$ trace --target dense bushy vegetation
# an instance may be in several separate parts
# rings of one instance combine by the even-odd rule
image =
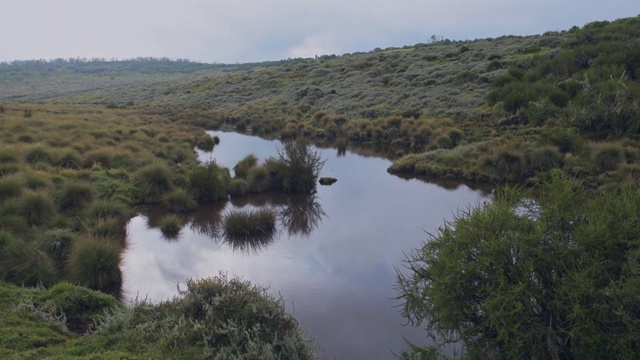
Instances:
[[[637,188],[626,187],[619,192],[605,192],[595,195],[584,192],[582,183],[556,174],[550,182],[543,184],[538,193],[504,190],[494,201],[461,211],[453,221],[447,223],[420,248],[410,255],[407,264],[409,275],[399,275],[401,296],[404,301],[403,313],[414,325],[425,324],[430,334],[443,343],[452,342],[463,349],[464,358],[547,358],[562,359],[611,358],[630,359],[637,356],[640,331],[640,279],[638,270],[640,214],[640,193]],[[415,346],[405,355],[438,358],[437,347],[421,348]]]
[[[41,288],[20,288],[0,281],[0,357],[7,358],[127,358],[131,359],[176,358],[209,359],[213,358],[314,359],[313,348],[293,317],[285,312],[283,300],[270,297],[264,289],[237,278],[220,277],[189,281],[186,286],[175,299],[160,303],[140,301],[132,305],[123,305],[110,296],[67,283],[59,283],[48,290]]]

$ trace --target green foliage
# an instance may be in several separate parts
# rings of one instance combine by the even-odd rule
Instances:
[[[270,297],[264,289],[237,278],[229,279],[222,274],[220,277],[188,281],[186,289],[180,291],[180,296],[156,306],[145,302],[136,303],[133,307],[115,311],[101,322],[94,336],[144,351],[174,354],[169,357],[183,357],[209,359],[213,358],[226,359],[315,359],[310,341],[305,338],[295,319],[284,311],[284,301]]]
[[[14,198],[19,196],[22,192],[25,185],[24,183],[24,179],[21,175],[17,174],[11,174],[0,177],[0,203],[10,198]]]
[[[25,154],[25,161],[30,164],[43,163],[50,164],[54,163],[53,157],[49,150],[43,147],[39,146],[31,149]]]
[[[282,187],[284,191],[296,193],[310,193],[315,189],[317,180],[320,172],[326,160],[323,160],[318,152],[312,149],[311,145],[303,141],[287,141],[282,143],[278,150],[278,156],[277,160],[282,164],[280,168],[278,176],[282,178]]]
[[[97,290],[112,294],[118,293],[122,283],[122,274],[120,268],[122,257],[121,252],[122,248],[118,245],[108,240],[98,239],[90,237],[86,237],[75,242],[69,255],[67,266],[68,277],[71,282]]]
[[[633,358],[638,351],[636,339],[640,336],[640,304],[637,295],[640,291],[640,282],[637,261],[637,229],[640,224],[640,194],[639,190],[623,189],[620,194],[602,193],[590,198],[583,190],[582,184],[557,173],[551,182],[543,184],[536,197],[524,191],[501,190],[495,201],[459,213],[453,221],[445,223],[432,238],[407,258],[408,274],[399,273],[400,298],[404,301],[403,314],[414,325],[425,323],[430,334],[441,343],[458,340],[468,358],[526,358],[530,357],[576,359],[585,358]]]
[[[122,222],[126,222],[129,218],[131,212],[122,202],[114,200],[95,200],[86,208],[86,216],[91,220],[95,221],[108,218],[116,218]]]
[[[538,147],[534,149],[527,153],[527,160],[529,167],[536,171],[547,171],[558,167],[562,167],[564,159],[561,153],[555,147],[547,145],[547,146]]]
[[[607,171],[614,170],[621,164],[625,162],[625,155],[624,148],[618,144],[606,143],[595,146],[592,155],[592,159],[594,164],[598,170],[603,171]]]
[[[231,178],[228,169],[220,167],[214,162],[210,162],[205,164],[197,166],[190,170],[189,175],[189,180],[192,192],[196,200],[200,204],[207,204],[226,199],[228,195],[228,188]]]
[[[265,192],[270,190],[274,187],[271,175],[266,167],[262,166],[260,167],[254,167],[249,170],[247,176],[247,182],[249,191],[253,193],[258,193]]]
[[[237,179],[235,178],[231,180],[229,187],[229,194],[233,197],[246,195],[249,191],[249,184],[246,180],[242,179]]]

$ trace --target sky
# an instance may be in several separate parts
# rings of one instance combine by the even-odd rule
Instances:
[[[3,16],[0,25],[0,61],[65,58],[107,58],[164,57],[212,63],[239,63],[368,51],[376,48],[399,47],[428,41],[432,35],[453,40],[469,40],[506,35],[531,35],[556,30],[565,30],[575,25],[582,26],[590,22],[636,16],[640,15],[640,2],[636,0],[484,0],[245,0],[1,0]]]

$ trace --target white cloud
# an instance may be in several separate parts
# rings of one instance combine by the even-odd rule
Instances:
[[[633,0],[613,0],[606,2],[595,0],[542,0],[537,2],[517,0],[496,0],[480,2],[468,0],[400,0],[392,2],[381,0],[353,0],[348,2],[333,0],[275,0],[269,1],[247,0],[185,0],[181,1],[157,0],[113,0],[109,1],[73,0],[7,0],[3,5],[3,20],[0,24],[0,60],[66,57],[110,57],[164,56],[205,61],[236,62],[255,61],[321,54],[366,51],[376,47],[403,46],[426,40],[433,34],[452,39],[471,39],[513,34],[525,35],[566,28],[596,20],[605,20],[638,15],[640,7]]]

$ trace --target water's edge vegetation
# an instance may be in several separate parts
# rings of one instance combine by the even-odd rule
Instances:
[[[184,62],[172,64],[143,60],[119,63],[78,61],[0,63],[0,231],[2,358],[90,357],[95,354],[108,358],[216,357],[313,358],[313,347],[279,300],[242,280],[220,277],[191,281],[179,298],[155,305],[143,301],[125,307],[110,295],[86,290],[85,286],[117,296],[122,277],[120,264],[127,237],[125,225],[141,205],[161,203],[174,213],[159,220],[166,237],[174,236],[182,221],[176,214],[223,199],[268,191],[313,193],[323,162],[308,144],[312,142],[341,149],[357,145],[395,157],[389,173],[425,175],[448,180],[484,182],[500,185],[495,204],[464,212],[408,260],[414,275],[400,276],[399,284],[407,318],[417,323],[427,320],[433,335],[462,344],[462,356],[522,357],[531,354],[554,358],[578,358],[601,353],[629,357],[636,353],[639,306],[637,196],[640,173],[640,18],[633,17],[529,37],[506,37],[465,42],[440,42],[355,54],[240,66],[207,66]],[[207,135],[203,129],[223,129],[284,140],[278,158],[260,159],[250,154],[231,171],[214,163],[198,164],[193,148],[214,149],[217,140]],[[270,235],[274,214],[262,213],[225,213],[225,231],[231,236]],[[411,346],[406,358],[443,357],[436,349]],[[534,191],[501,192],[505,183],[532,186]],[[134,82],[125,82],[119,73],[135,74]],[[151,73],[139,70],[150,64],[157,65]]]

